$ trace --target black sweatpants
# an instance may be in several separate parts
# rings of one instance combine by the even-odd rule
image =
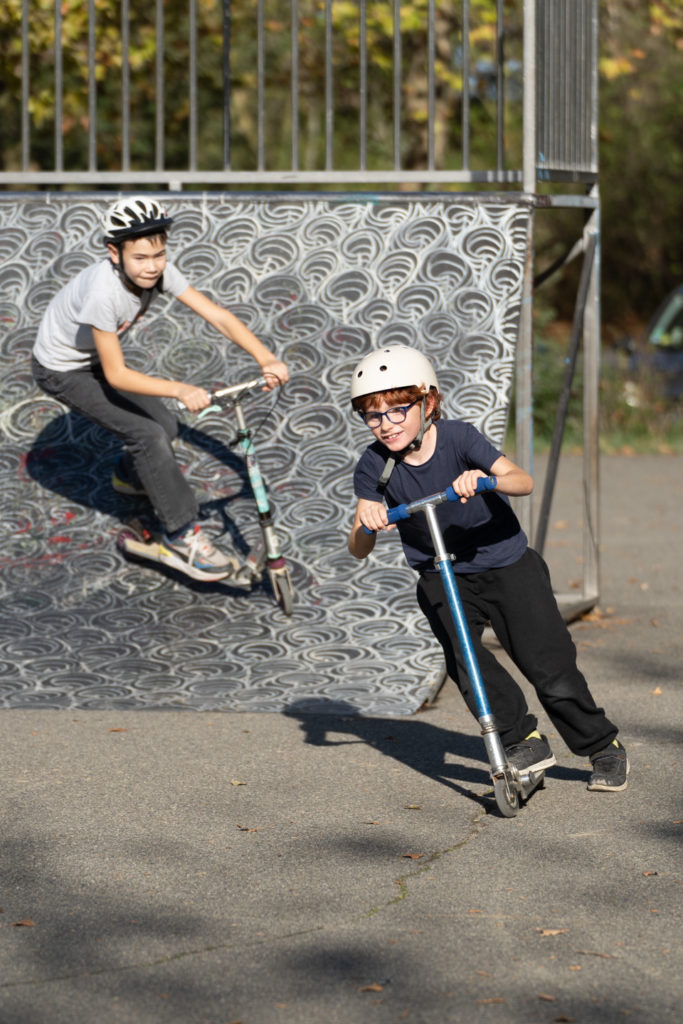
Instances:
[[[481,642],[483,630],[489,622],[504,650],[535,689],[544,710],[570,750],[577,755],[588,756],[607,746],[617,735],[617,729],[597,706],[576,663],[576,649],[553,594],[548,569],[540,554],[528,548],[522,558],[510,566],[481,572],[455,574],[475,653],[501,740],[506,747],[521,741],[537,727],[537,720],[529,711],[523,692],[509,673]],[[418,602],[445,654],[447,671],[458,686],[471,712],[477,717],[476,707],[459,642],[440,575],[436,571],[422,574],[417,585]]]

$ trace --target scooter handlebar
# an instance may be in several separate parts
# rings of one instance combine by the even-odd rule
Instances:
[[[438,504],[445,501],[456,502],[461,499],[461,495],[457,494],[451,485],[445,491],[411,503],[404,503],[387,510],[388,523],[392,524],[410,517],[414,512],[419,511],[429,504]],[[496,489],[497,479],[494,475],[477,479],[476,495]],[[364,532],[372,535],[373,531],[364,526]]]

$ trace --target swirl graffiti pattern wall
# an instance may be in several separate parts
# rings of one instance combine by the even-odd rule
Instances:
[[[194,584],[162,568],[125,560],[113,542],[122,521],[140,507],[110,489],[111,470],[119,452],[117,439],[37,391],[30,373],[30,353],[40,316],[57,288],[103,253],[99,222],[106,199],[97,195],[0,195],[0,364],[4,381],[1,410],[2,538],[0,598],[0,707],[147,708],[344,711],[372,714],[410,714],[424,702],[443,676],[442,658],[415,605],[413,572],[404,566],[396,535],[382,537],[369,561],[361,565],[347,555],[345,542],[354,504],[351,474],[368,432],[349,416],[348,381],[354,362],[380,343],[400,342],[419,346],[437,365],[448,416],[470,419],[498,445],[503,442],[511,389],[523,270],[530,230],[530,207],[518,197],[339,197],[199,195],[169,196],[168,206],[175,219],[168,254],[195,286],[232,310],[289,364],[293,377],[277,401],[269,396],[248,400],[247,413],[294,579],[297,599],[290,619],[276,607],[265,583],[246,594],[220,584]],[[135,327],[126,345],[127,361],[137,369],[207,385],[237,380],[253,373],[249,359],[176,301],[163,297]],[[199,493],[208,529],[244,555],[257,543],[259,531],[242,461],[229,446],[235,423],[214,413],[195,424],[188,418],[178,447],[184,468]]]

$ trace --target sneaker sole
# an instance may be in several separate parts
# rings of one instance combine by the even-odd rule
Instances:
[[[614,792],[622,792],[628,787],[628,777],[630,770],[630,765],[627,759],[626,766],[626,777],[622,783],[618,785],[613,785],[606,781],[602,782],[598,780],[594,783],[589,782],[587,785],[587,790],[591,791]]]
[[[556,764],[556,760],[555,756],[551,754],[551,756],[523,768],[517,767],[512,760],[510,764],[516,768],[519,773],[540,772],[555,765]]]
[[[133,497],[139,496],[143,497],[147,497],[146,491],[135,487],[122,481],[117,478],[113,478],[111,482],[112,489],[113,489],[120,494]]]
[[[211,572],[199,568],[189,563],[176,553],[160,545],[159,552],[159,562],[173,568],[194,579],[202,581],[220,581],[231,575],[232,571],[231,567],[226,567],[225,569]]]

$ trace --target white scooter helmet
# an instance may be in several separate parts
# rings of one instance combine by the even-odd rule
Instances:
[[[426,394],[432,386],[438,390],[438,381],[434,370],[429,360],[420,352],[408,346],[402,345],[390,345],[381,349],[371,352],[360,361],[353,370],[351,382],[351,400],[376,392],[414,386],[420,387]]]
[[[353,369],[350,392],[351,401],[376,392],[405,388],[414,386],[420,388],[424,396],[420,403],[420,428],[414,440],[403,452],[389,454],[378,483],[378,489],[383,493],[397,462],[410,451],[419,450],[427,430],[435,418],[434,414],[425,417],[425,399],[431,387],[438,391],[438,381],[430,361],[420,352],[408,346],[400,345],[390,345],[366,355]]]

